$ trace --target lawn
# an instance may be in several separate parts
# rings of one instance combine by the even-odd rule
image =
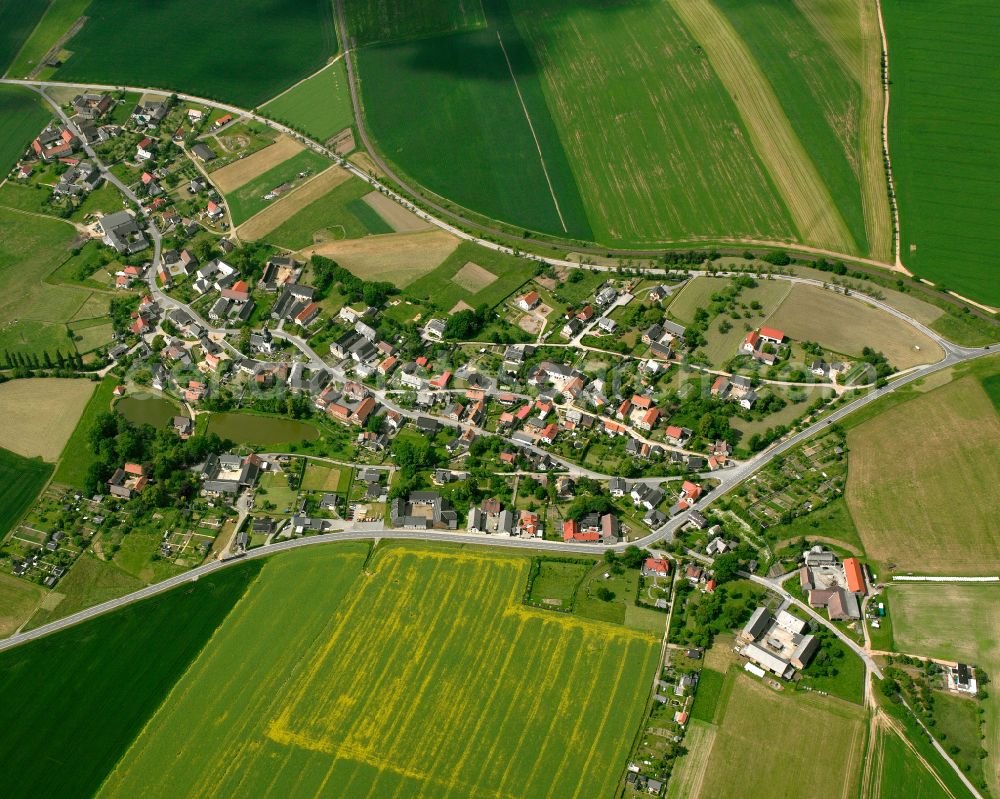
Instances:
[[[16,578],[7,574],[0,574],[0,637],[6,637],[14,633],[29,619],[41,600],[45,595],[45,589],[26,580]]]
[[[52,466],[37,459],[28,459],[4,449],[0,449],[0,539],[7,534],[32,504],[47,482],[52,472]]]
[[[995,131],[1000,118],[1000,61],[995,56],[995,33],[1000,25],[1000,6],[990,0],[966,0],[941,5],[925,0],[887,0],[883,4],[892,84],[889,123],[890,147],[901,221],[902,261],[913,272],[977,300],[1000,307],[1000,288],[994,254],[1000,241],[1000,231],[994,221],[1000,216],[1000,161],[995,156]]]
[[[0,741],[9,767],[0,778],[0,793],[11,799],[45,796],[92,796],[104,779],[254,579],[260,566],[248,562],[159,596],[0,654],[0,686],[6,698],[0,711]]]
[[[766,320],[767,325],[783,331],[788,337],[797,341],[813,341],[830,351],[851,357],[859,357],[866,346],[883,352],[896,370],[903,370],[919,364],[932,363],[944,356],[938,344],[903,320],[861,301],[813,286],[795,284],[781,304]]]
[[[26,457],[38,457],[53,463],[58,460],[93,394],[95,384],[88,379],[46,378],[31,378],[0,383],[0,416],[5,420],[0,432],[0,445]]]
[[[947,584],[943,585],[893,585],[892,591],[893,636],[898,651],[964,662],[982,667],[991,678],[1000,672],[1000,586],[993,584]],[[983,704],[986,711],[985,738],[981,745],[991,754],[985,763],[984,774],[994,795],[1000,788],[997,766],[1000,749],[1000,696],[988,686],[988,697]]]
[[[16,86],[0,85],[0,175],[5,176],[52,116],[47,107],[36,93]],[[12,221],[8,218],[4,223],[4,230]],[[17,8],[19,4],[13,3],[9,7]]]
[[[330,162],[325,157],[310,150],[303,150],[244,184],[226,196],[235,225],[239,225],[275,201],[264,199],[264,195],[285,183],[301,183],[303,179],[299,173],[307,172],[307,177],[316,175],[330,166]]]
[[[346,493],[351,481],[352,473],[350,467],[337,467],[317,461],[308,461],[302,481],[301,488],[305,490]]]
[[[110,410],[114,389],[118,384],[118,380],[112,376],[107,376],[99,384],[96,391],[92,394],[63,450],[53,478],[54,482],[67,484],[78,488],[82,487],[93,458],[89,444],[89,434],[95,420],[100,413]]]
[[[353,113],[344,62],[340,60],[332,64],[261,107],[260,112],[301,131],[323,143],[344,129],[354,124]]]
[[[366,122],[382,154],[404,174],[449,201],[518,227],[588,241],[592,235],[577,181],[545,99],[534,55],[510,18],[505,0],[484,0],[489,27],[363,48],[356,54]]]
[[[791,540],[802,537],[838,542],[857,554],[864,554],[863,546],[845,499],[841,497],[837,497],[825,505],[803,516],[796,517],[788,524],[781,524],[770,527],[767,532],[768,538],[776,542],[774,549],[780,549]]]
[[[268,560],[255,586],[187,672],[168,702],[162,705],[104,783],[100,796],[252,796],[264,790],[284,795],[317,796],[335,786],[337,796],[537,797],[606,796],[613,794],[634,731],[641,719],[658,648],[655,637],[522,606],[520,602],[530,561],[524,557],[482,555],[469,550],[383,544],[361,572],[367,548],[357,545],[317,547]],[[587,676],[581,681],[544,677],[570,673]]]
[[[469,242],[462,242],[440,266],[408,286],[406,293],[414,298],[428,302],[443,312],[447,312],[461,300],[474,308],[484,303],[494,307],[519,289],[534,274],[535,264],[529,260],[506,255],[481,247]],[[474,263],[497,276],[497,279],[481,290],[473,292],[461,286],[453,279],[468,262]]]
[[[817,675],[815,671],[817,664],[815,660],[805,669],[800,672],[802,678],[798,684],[803,687],[822,692],[859,705],[864,702],[865,667],[863,661],[842,641],[831,634],[823,635],[822,648],[831,657],[836,674]]]
[[[8,76],[14,78],[26,78],[61,37],[70,29],[72,25],[85,11],[92,0],[50,0],[40,20],[23,45],[7,72]],[[17,2],[9,5],[18,6]]]
[[[224,100],[251,108],[320,68],[337,50],[331,3],[321,0],[227,0],[206,4],[185,0],[166,0],[145,6],[142,13],[135,13],[134,0],[94,0],[86,9],[88,21],[66,46],[73,54],[56,73],[58,80],[125,84],[177,90],[200,96]],[[149,57],[149,32],[155,31],[156,48],[161,53],[184,53],[184,57]]]
[[[882,565],[893,563],[897,572],[913,571],[924,574],[997,574],[1000,569],[1000,542],[994,534],[996,518],[1000,512],[1000,462],[995,455],[1000,447],[1000,418],[976,377],[970,375],[935,389],[886,410],[848,431],[850,459],[846,497],[868,556]]]
[[[0,75],[4,74],[47,9],[50,0],[17,0],[13,2],[0,3]]]
[[[454,0],[358,0],[347,4],[347,24],[349,33],[356,44],[363,45],[378,42],[412,38],[463,30],[485,25],[485,17],[480,4]]]
[[[587,562],[539,558],[538,563],[538,570],[532,584],[528,601],[534,604],[549,606],[564,609],[572,609],[577,589],[593,565]]]
[[[769,799],[777,795],[795,796],[799,798],[853,795],[860,772],[865,734],[864,709],[831,699],[809,694],[778,694],[762,682],[734,670],[726,678],[734,683],[720,712],[714,736],[698,736],[690,752],[679,763],[679,777],[688,772],[690,760],[700,763],[696,780],[689,773],[686,782],[692,789],[686,793],[676,793],[671,789],[671,796],[699,797],[738,796],[748,799]],[[753,752],[753,765],[749,768],[746,760],[748,752]],[[831,751],[838,753],[836,759],[826,756]]]
[[[367,183],[355,177],[351,177],[299,210],[295,215],[262,237],[267,242],[289,250],[300,250],[316,242],[317,237],[328,240],[356,239],[372,234],[388,233],[393,231],[375,212],[372,208],[360,199],[372,190]]]

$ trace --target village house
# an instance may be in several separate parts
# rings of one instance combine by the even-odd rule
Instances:
[[[149,482],[145,465],[133,463],[125,463],[123,467],[117,469],[108,481],[109,493],[113,496],[124,499],[130,499],[134,495],[141,492]]]
[[[224,496],[235,497],[241,490],[254,487],[264,464],[254,453],[245,457],[230,453],[211,455],[201,467],[200,475],[205,493],[212,496]]]
[[[147,248],[149,244],[135,217],[128,210],[123,210],[108,215],[102,216],[94,228],[101,234],[106,245],[112,247],[120,254],[130,255]]]
[[[458,515],[449,502],[436,492],[413,491],[406,498],[398,497],[390,504],[390,520],[393,528],[416,529],[457,529]]]

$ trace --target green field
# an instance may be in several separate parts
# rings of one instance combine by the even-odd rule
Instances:
[[[0,90],[0,175],[4,176],[13,167],[17,160],[50,119],[51,115],[37,94],[28,90],[15,86],[1,85]]]
[[[239,225],[277,200],[265,200],[264,195],[286,182],[297,180],[300,172],[308,172],[308,176],[314,176],[330,166],[329,160],[311,150],[302,150],[290,158],[275,166],[229,193],[226,198],[228,202],[234,225]]]
[[[140,13],[132,0],[93,0],[86,9],[88,21],[66,46],[73,54],[56,73],[57,79],[67,81],[117,83],[182,91],[196,95],[230,101],[251,108],[320,68],[337,50],[331,3],[324,0],[219,0],[209,5],[188,0],[167,0],[144,6]],[[154,31],[158,57],[151,57],[149,34]]]
[[[868,767],[877,769],[879,799],[941,799],[948,796],[944,791],[932,772],[919,760],[906,742],[894,732],[880,732],[876,750],[876,762]]]
[[[50,0],[8,0],[0,4],[0,75],[4,74],[46,10]]]
[[[17,55],[7,72],[8,76],[14,78],[25,78],[37,67],[48,52],[55,44],[71,27],[76,20],[83,15],[92,0],[51,0],[43,15]]]
[[[995,156],[995,130],[1000,117],[1000,61],[995,56],[995,34],[1000,24],[1000,6],[988,0],[962,0],[942,5],[925,0],[887,0],[883,4],[892,81],[889,124],[890,146],[901,224],[902,261],[911,271],[979,301],[1000,307],[1000,282],[993,255],[1000,243],[1000,231],[994,221],[1000,216],[1000,161]]]
[[[360,238],[367,235],[392,232],[392,228],[366,203],[361,198],[371,192],[371,186],[354,176],[322,197],[305,206],[292,217],[262,238],[269,243],[292,250],[298,250],[314,243],[314,234],[322,232],[326,240]]]
[[[502,254],[468,242],[462,242],[454,252],[437,268],[407,286],[405,294],[429,302],[442,312],[447,312],[461,300],[474,308],[483,303],[494,306],[519,289],[534,274],[534,265],[531,261]],[[470,292],[451,279],[470,261],[498,276],[494,282],[476,292]]]
[[[53,467],[39,459],[31,459],[22,457],[5,449],[0,449],[0,537],[5,536],[31,505],[51,475]]]
[[[534,578],[528,601],[537,604],[567,609],[572,607],[577,589],[591,567],[591,563],[560,561],[542,558],[538,562],[538,571]]]
[[[262,792],[303,797],[333,794],[339,797],[409,796],[440,797],[586,797],[611,795],[642,713],[658,650],[655,636],[525,607],[520,602],[530,562],[524,557],[482,555],[467,549],[383,544],[361,572],[367,548],[357,545],[313,548],[268,560],[254,589],[234,611],[106,780],[100,796],[257,796]]]
[[[1000,510],[1000,462],[995,455],[1000,447],[1000,417],[976,377],[969,375],[887,409],[848,431],[850,458],[846,498],[868,557],[880,564],[894,563],[899,573],[910,571],[922,574],[994,575],[1000,571],[1000,542],[994,534],[997,515]]]
[[[53,478],[54,482],[62,483],[76,487],[82,487],[93,458],[89,444],[89,433],[97,416],[110,409],[114,389],[118,384],[118,380],[112,376],[107,376],[101,382],[87,404],[77,424],[62,453]]]
[[[5,697],[0,714],[0,741],[9,767],[0,778],[0,793],[9,799],[45,796],[91,796],[229,612],[255,578],[260,566],[249,562],[86,623],[0,654],[0,687]]]
[[[341,59],[261,107],[260,111],[266,115],[305,132],[310,136],[322,142],[353,124],[353,113],[344,63]]]
[[[485,0],[491,27],[358,50],[357,61],[367,123],[379,145],[379,150],[405,174],[436,193],[464,207],[525,228],[571,238],[591,239],[590,226],[571,167],[545,100],[532,56],[510,19],[505,0]],[[499,30],[505,50],[500,48]]]
[[[705,668],[700,671],[694,702],[691,711],[691,717],[705,722],[713,722],[726,684],[726,675],[722,673],[709,668]]]
[[[898,651],[968,663],[982,668],[991,679],[1000,672],[1000,587],[995,584],[947,584],[943,585],[894,585],[891,590],[894,640]],[[997,770],[1000,754],[1000,698],[990,685],[985,687],[989,697],[982,703],[985,710],[985,739],[981,743],[989,754],[983,770],[991,792],[995,794],[1000,788],[1000,777]],[[975,733],[965,732],[964,738],[978,743]],[[960,730],[964,723],[959,720],[951,726]]]
[[[346,4],[347,24],[355,46],[387,41],[406,39],[469,29],[485,25],[485,17],[480,3],[466,0],[426,0],[422,2],[411,0],[355,0]]]
[[[700,732],[684,743],[689,752],[677,764],[668,796],[686,799],[738,796],[744,799],[771,799],[776,796],[812,797],[851,796],[857,790],[865,732],[865,712],[862,708],[816,695],[779,693],[738,670],[726,674],[727,685],[723,690],[716,725],[696,720],[691,725]],[[835,759],[825,755],[829,752],[837,752]]]

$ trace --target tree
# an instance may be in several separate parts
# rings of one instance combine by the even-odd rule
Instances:
[[[729,552],[716,557],[713,564],[714,577],[717,586],[730,581],[736,577],[738,572],[742,566],[742,560],[739,552]]]
[[[602,601],[609,602],[613,600],[616,595],[605,586],[599,586],[595,592],[595,596]]]

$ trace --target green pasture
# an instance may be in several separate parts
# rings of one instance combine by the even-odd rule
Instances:
[[[0,76],[6,71],[44,14],[49,4],[49,0],[8,0],[0,5]]]
[[[81,488],[93,458],[89,442],[89,433],[98,414],[109,411],[114,389],[118,384],[118,380],[111,375],[103,379],[88,402],[77,424],[64,449],[53,477],[53,481]]]
[[[0,85],[0,175],[6,176],[7,171],[13,167],[17,160],[51,118],[51,114],[38,95],[31,91],[17,86]]]
[[[447,33],[485,26],[485,17],[481,3],[464,0],[357,0],[346,5],[347,24],[349,33],[355,45],[361,45]]]
[[[315,176],[330,166],[330,160],[310,149],[306,149],[259,175],[226,195],[234,225],[239,225],[277,200],[266,200],[263,196],[282,184],[298,180],[299,173],[307,172],[309,177]]]
[[[92,0],[51,0],[37,24],[24,43],[7,72],[8,76],[14,78],[26,78],[41,62],[44,57],[55,44],[85,12]],[[34,0],[30,5],[35,5],[38,0]],[[14,7],[19,3],[9,3]]]
[[[301,130],[310,136],[322,142],[353,124],[353,112],[344,62],[340,60],[305,80],[290,90],[261,106],[261,113]]]
[[[47,482],[52,473],[53,467],[39,459],[31,459],[22,457],[5,449],[0,449],[0,537],[5,536],[13,527],[30,506]]]

